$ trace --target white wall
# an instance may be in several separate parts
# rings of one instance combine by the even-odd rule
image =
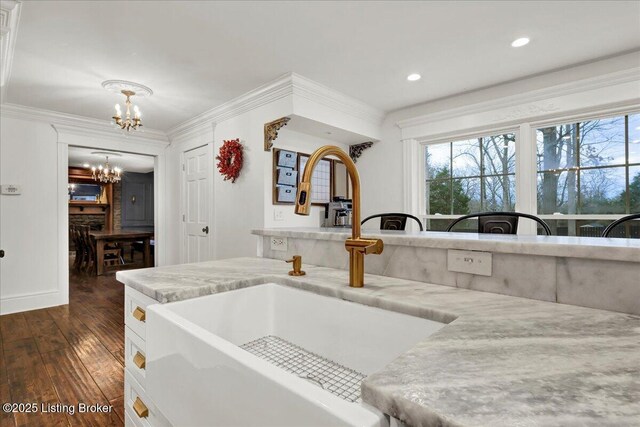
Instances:
[[[0,263],[0,314],[67,303],[68,293],[65,284],[59,282],[58,247],[59,237],[57,173],[58,169],[57,135],[54,129],[47,123],[16,119],[2,116],[0,120],[0,184],[17,184],[22,186],[22,194],[14,196],[0,195],[0,246],[7,253]]]
[[[215,169],[214,176],[215,210],[215,246],[216,258],[221,259],[239,256],[255,256],[256,238],[250,234],[250,229],[262,227],[264,219],[264,199],[263,195],[264,183],[264,174],[263,127],[265,123],[290,114],[290,103],[287,98],[247,112],[216,124],[214,151],[216,155],[224,141],[239,138],[243,146],[243,168],[236,182],[224,181],[222,176]]]
[[[181,242],[182,230],[181,211],[180,206],[181,202],[180,198],[181,174],[181,153],[177,144],[173,143],[165,149],[166,165],[166,194],[167,208],[165,214],[167,224],[166,243],[167,247],[166,254],[166,261],[167,265],[177,264],[181,262]]]
[[[312,206],[311,211],[309,216],[303,216],[294,214],[294,205],[272,205],[272,152],[265,153],[264,187],[264,227],[268,228],[277,227],[317,227],[321,225],[321,221],[324,217],[324,206]],[[348,152],[348,146],[329,139],[321,138],[303,133],[290,130],[285,127],[279,131],[279,135],[273,148],[289,150],[309,154],[324,145],[334,145],[339,147]],[[274,220],[274,213],[277,211],[282,211],[284,220],[280,221]],[[295,116],[292,120],[296,120]]]
[[[404,190],[402,178],[403,165],[402,160],[402,153],[401,132],[392,120],[385,119],[382,128],[382,139],[364,152],[356,164],[360,174],[361,182],[361,190],[362,218],[375,214],[387,212],[403,212],[403,198]],[[364,227],[369,228],[376,228],[380,225],[378,220],[371,220],[366,223]]]

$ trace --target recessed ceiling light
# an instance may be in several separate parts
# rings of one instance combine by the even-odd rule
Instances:
[[[416,73],[413,73],[407,76],[407,78],[408,81],[416,81],[420,79],[421,77],[421,75]]]
[[[513,41],[511,44],[512,47],[521,47],[527,45],[530,41],[530,39],[526,37],[521,37],[523,38],[519,38]]]

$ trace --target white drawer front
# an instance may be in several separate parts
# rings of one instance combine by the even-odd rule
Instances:
[[[153,403],[144,390],[131,374],[125,369],[125,399],[124,397],[125,410],[136,426],[141,427],[172,427],[166,419],[158,410]],[[136,401],[142,402],[149,412],[144,416],[139,416],[135,409]]]
[[[146,372],[146,348],[145,341],[136,334],[132,329],[127,326],[125,329],[125,365],[127,369],[136,379],[144,389],[146,386],[145,374]]]
[[[149,305],[158,303],[157,301],[129,287],[125,287],[125,324],[129,327],[144,340],[146,332],[146,310]]]
[[[125,427],[144,427],[141,420],[138,418],[133,410],[127,407],[126,409],[125,407]]]

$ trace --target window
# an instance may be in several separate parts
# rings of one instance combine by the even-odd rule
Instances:
[[[605,215],[619,216],[640,211],[640,114],[605,118],[541,128],[536,130],[537,156],[537,211],[552,227],[553,235],[599,236],[603,230],[615,217],[610,218]],[[566,219],[557,215],[567,215]],[[552,214],[556,217],[545,217]]]
[[[425,166],[425,200],[428,229],[437,230],[445,229],[451,219],[436,219],[442,215],[463,215],[475,212],[488,211],[513,211],[515,207],[515,134],[507,133],[477,138],[426,145],[424,154]]]

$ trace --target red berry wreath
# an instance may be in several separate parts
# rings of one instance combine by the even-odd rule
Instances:
[[[219,155],[215,157],[218,160],[217,167],[221,175],[223,175],[225,181],[230,179],[233,184],[239,175],[243,165],[243,148],[238,139],[233,140],[225,140],[219,151]]]

